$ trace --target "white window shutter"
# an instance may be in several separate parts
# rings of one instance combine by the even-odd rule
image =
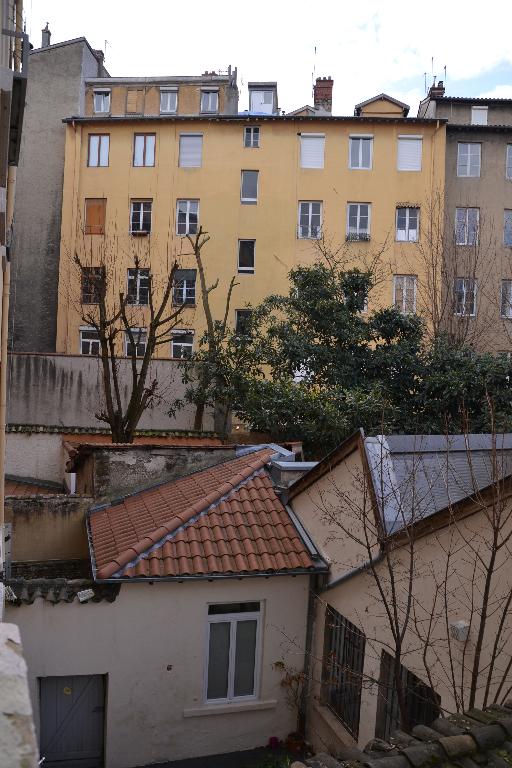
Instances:
[[[202,147],[203,137],[199,135],[180,135],[180,146],[179,163],[180,167],[201,167],[202,163]]]
[[[407,171],[421,171],[422,155],[422,138],[405,138],[403,137],[398,139],[398,170]]]
[[[309,168],[320,169],[324,168],[324,159],[325,137],[321,136],[311,136],[301,135],[301,168]]]

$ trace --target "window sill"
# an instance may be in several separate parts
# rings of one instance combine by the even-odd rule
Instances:
[[[234,702],[230,704],[212,705],[207,705],[199,707],[187,709],[183,711],[184,718],[226,714],[235,713],[250,711],[257,711],[273,709],[277,707],[277,700],[267,700],[265,701],[258,701]]]

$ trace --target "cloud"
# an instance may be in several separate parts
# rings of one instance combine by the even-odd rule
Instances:
[[[479,94],[480,97],[491,98],[503,98],[512,99],[512,85],[503,84],[505,85],[496,85],[492,90]]]

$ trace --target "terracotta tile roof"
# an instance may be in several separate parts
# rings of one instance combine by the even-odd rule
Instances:
[[[109,447],[116,449],[129,447],[130,449],[133,445],[146,446],[172,446],[215,447],[220,446],[224,447],[221,440],[215,437],[187,436],[164,435],[160,436],[135,436],[134,442],[129,444],[121,443],[112,443],[112,439],[110,434],[82,434],[78,435],[74,434],[62,433],[62,440],[75,448],[80,446],[97,447]]]
[[[275,492],[271,480],[264,467],[275,451],[267,448],[124,498],[117,504],[91,510],[88,521],[98,579],[140,577],[145,578],[172,577],[316,569],[320,566],[312,557]]]
[[[39,484],[20,479],[6,478],[5,481],[5,496],[27,497],[43,495],[63,495],[64,493],[62,487],[58,488],[54,485]]]

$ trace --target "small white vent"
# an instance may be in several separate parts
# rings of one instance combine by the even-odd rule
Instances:
[[[450,624],[450,629],[452,638],[458,641],[464,642],[468,639],[470,626],[467,621],[461,620]]]

